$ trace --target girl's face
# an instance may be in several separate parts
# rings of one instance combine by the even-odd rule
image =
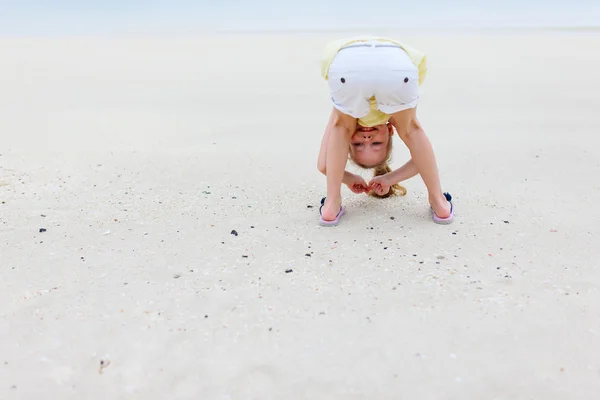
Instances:
[[[353,160],[358,164],[364,167],[368,168],[377,166],[383,163],[387,159],[389,142],[393,133],[393,129],[391,124],[384,124],[373,127],[364,127],[357,125],[357,129],[351,138],[350,143],[350,154]]]

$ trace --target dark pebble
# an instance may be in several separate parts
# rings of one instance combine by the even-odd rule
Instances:
[[[205,319],[208,318],[208,315],[205,315],[204,317]]]
[[[290,273],[294,271],[292,269],[288,269],[284,272],[286,273]]]
[[[311,254],[310,253],[306,253],[305,256],[307,257],[311,257]]]
[[[254,229],[256,227],[254,226],[250,226],[251,229]]]
[[[313,208],[313,206],[311,205],[307,205],[307,208]]]
[[[452,232],[452,235],[457,235],[457,232]]]
[[[177,279],[181,277],[181,275],[177,274],[175,276],[174,274],[174,279]]]
[[[509,224],[509,221],[507,220],[502,221],[506,224]]]
[[[394,220],[396,218],[392,216],[391,215],[390,220]]]
[[[41,217],[46,217],[46,215],[42,214],[41,213]]]
[[[232,230],[231,233],[231,235],[238,236],[238,232],[236,230]]]
[[[242,255],[243,258],[248,258],[248,255]]]
[[[40,228],[39,231],[41,233],[45,232],[48,230],[45,228]]]

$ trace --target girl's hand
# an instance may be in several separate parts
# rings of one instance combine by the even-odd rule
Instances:
[[[389,181],[389,177],[388,178],[387,174],[383,175],[377,176],[371,179],[368,186],[370,190],[376,193],[377,195],[382,196],[388,194],[392,185]]]
[[[352,174],[352,175],[348,177],[348,179],[344,182],[353,193],[357,194],[366,193],[369,191],[369,187],[364,179],[358,175]]]

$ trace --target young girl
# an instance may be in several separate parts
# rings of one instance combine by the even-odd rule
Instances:
[[[324,226],[337,225],[346,208],[342,207],[341,184],[345,184],[355,193],[367,193],[379,197],[385,197],[395,194],[405,195],[407,190],[397,184],[419,173],[427,188],[434,222],[442,224],[450,224],[454,217],[451,195],[442,192],[435,158],[432,147],[416,116],[416,109],[419,98],[419,86],[423,83],[427,71],[425,54],[391,39],[375,37],[359,37],[332,42],[326,48],[322,60],[321,71],[323,78],[328,81],[333,109],[322,140],[317,167],[327,177],[327,195],[322,201],[320,212],[320,224]],[[393,127],[411,152],[411,160],[393,172],[388,165],[392,147]],[[375,177],[367,184],[361,177],[344,170],[349,156],[360,167],[375,170]]]

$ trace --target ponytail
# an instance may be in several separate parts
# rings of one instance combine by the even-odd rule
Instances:
[[[398,184],[393,184],[387,194],[381,196],[372,191],[369,194],[370,196],[380,198],[385,198],[398,195],[403,196],[407,194],[406,188]],[[384,175],[392,171],[386,160],[386,162],[374,168],[374,177]]]

